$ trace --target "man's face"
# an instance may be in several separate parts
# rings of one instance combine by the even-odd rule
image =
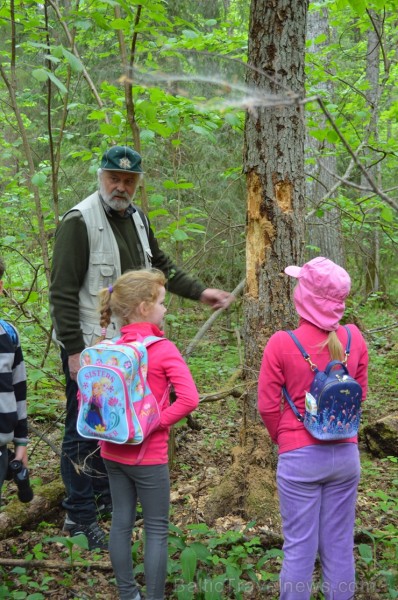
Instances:
[[[102,197],[106,204],[116,211],[121,212],[125,211],[135,194],[140,178],[140,174],[120,171],[102,171],[99,178],[100,186],[99,190]]]

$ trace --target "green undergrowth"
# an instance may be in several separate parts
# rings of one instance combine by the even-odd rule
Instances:
[[[267,548],[256,530],[256,522],[250,522],[242,531],[230,530],[220,533],[202,523],[178,527],[170,524],[167,587],[167,598],[175,600],[213,600],[234,599],[238,600],[267,598],[274,600],[278,599],[278,579],[283,553],[280,548]],[[9,569],[0,566],[0,598],[40,600],[52,595],[61,586],[67,595],[58,597],[80,600],[111,597],[101,594],[101,569],[92,566],[104,559],[103,555],[87,554],[87,540],[82,536],[71,538],[44,535],[42,542],[35,544],[24,556],[26,564]],[[398,480],[393,481],[395,494],[379,493],[370,494],[380,514],[386,514],[392,518],[378,529],[361,530],[362,537],[367,536],[367,540],[356,545],[357,564],[357,598],[370,597],[374,600],[397,598],[398,575],[396,568],[398,556],[398,530],[396,525],[398,504],[397,490]],[[143,551],[144,539],[140,531],[133,545],[132,553],[138,582],[143,584]],[[46,570],[46,559],[50,556],[51,547],[55,542],[60,548],[58,571]],[[322,583],[319,578],[317,566],[312,600],[322,600]],[[376,469],[365,463],[365,474],[371,477],[380,476]],[[397,464],[391,457],[382,465],[387,468]],[[29,567],[29,561],[39,561],[42,565],[38,568]],[[80,582],[84,582],[84,592],[78,592]],[[114,583],[112,577],[108,577],[108,584]],[[361,526],[360,516],[356,525]]]
[[[232,529],[225,531],[216,530],[203,523],[192,523],[178,527],[170,525],[167,596],[171,600],[276,600],[278,596],[278,578],[282,557],[281,547],[269,547],[259,534],[260,530],[253,521],[240,531]],[[35,600],[51,597],[55,600],[67,599],[86,600],[107,600],[116,594],[112,571],[103,572],[92,563],[104,561],[104,556],[89,554],[85,548],[85,541],[54,536],[50,525],[44,523],[22,550],[17,546],[7,550],[7,556],[23,559],[21,564],[0,566],[0,599]],[[362,471],[356,525],[357,600],[385,600],[398,598],[398,458],[375,459],[363,449],[361,453]],[[364,423],[395,410],[398,387],[396,375],[398,351],[398,329],[392,326],[396,319],[395,306],[382,305],[373,300],[359,308],[356,314],[365,333],[369,349],[369,393],[364,409]],[[239,317],[235,312],[232,318],[218,320],[202,339],[189,358],[189,364],[201,394],[211,393],[223,388],[242,362],[242,351],[239,341]],[[230,397],[221,407],[220,403],[206,404],[206,412],[198,410],[195,415],[202,427],[198,435],[207,451],[221,456],[229,454],[232,435],[236,430],[242,408],[237,399]],[[183,352],[206,319],[195,308],[184,312],[167,323],[167,334]],[[138,582],[143,585],[143,533],[139,530],[133,544],[133,556]],[[324,600],[317,566],[312,600]],[[57,549],[58,570],[46,568],[46,561],[53,560],[55,545]],[[183,454],[177,459],[182,462],[181,470],[191,468]],[[219,423],[222,418],[222,428],[206,426]],[[47,419],[50,415],[43,413],[41,418]],[[50,402],[47,409],[51,414],[52,406]],[[40,561],[38,566],[33,566],[33,561]]]

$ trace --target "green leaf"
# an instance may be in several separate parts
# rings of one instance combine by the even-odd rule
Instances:
[[[387,222],[392,222],[394,218],[394,213],[391,207],[389,206],[384,206],[382,210],[380,215],[383,220]]]
[[[331,143],[334,143],[338,141],[339,139],[339,137],[336,131],[332,129],[333,130],[329,130],[326,135],[326,139]]]
[[[180,556],[181,566],[182,575],[185,582],[189,583],[193,581],[196,570],[197,564],[197,556],[195,552],[192,548],[188,546],[182,552]]]
[[[48,78],[48,71],[44,69],[40,68],[41,69],[36,69],[32,71],[32,73],[33,77],[39,81],[43,82],[47,80]]]
[[[111,30],[110,29],[108,21],[104,18],[105,17],[97,12],[93,12],[92,14],[92,18],[99,27],[107,31]]]
[[[111,137],[115,137],[118,136],[119,132],[119,128],[116,126],[109,124],[105,123],[100,125],[100,132]]]
[[[57,45],[59,46],[53,46],[51,49],[52,54],[56,57],[60,59],[61,59],[63,55],[64,47],[61,45]]]
[[[168,210],[159,208],[159,209],[149,211],[148,216],[151,220],[156,217],[159,216],[165,216],[169,214],[169,212]]]
[[[68,63],[70,64],[72,71],[76,72],[80,72],[83,70],[83,66],[78,58],[73,54],[67,50],[68,49],[63,48],[63,54]]]
[[[367,7],[366,2],[365,0],[348,0],[349,3],[356,13],[360,16],[362,16],[365,12]]]
[[[195,32],[191,30],[183,30],[183,32],[182,32],[185,37],[189,39],[196,39],[198,36],[199,35]]]
[[[80,534],[72,537],[60,536],[51,536],[44,539],[45,542],[52,542],[57,543],[63,545],[69,549],[75,545],[85,550],[88,550],[88,542],[87,538],[84,534]]]
[[[367,544],[359,544],[358,547],[358,551],[362,559],[366,564],[370,564],[373,560],[373,554],[371,546]]]
[[[130,28],[130,24],[126,19],[118,18],[110,22],[110,27],[115,30],[122,30],[126,32],[128,32]]]
[[[221,600],[225,598],[224,593],[224,584],[227,578],[226,574],[222,574],[211,579],[205,579],[203,582],[201,587],[205,590],[205,600]]]
[[[191,583],[179,583],[176,590],[177,594],[177,599],[180,600],[194,600],[194,594],[193,587]]]
[[[323,141],[325,138],[327,134],[327,133],[325,130],[321,129],[317,129],[315,130],[311,130],[309,131],[310,135],[319,141]]]
[[[242,126],[242,120],[239,116],[238,114],[232,113],[226,113],[224,116],[224,120],[230,125],[234,127],[238,127]]]
[[[206,545],[199,542],[193,542],[190,546],[190,547],[195,553],[198,559],[202,561],[206,561],[206,559],[210,556],[210,552],[207,546]]]
[[[87,115],[87,119],[92,120],[104,120],[105,118],[105,112],[101,110],[94,110]]]
[[[165,180],[163,183],[163,187],[166,189],[192,189],[195,185],[191,182],[181,182],[177,183],[173,181],[169,180]]]
[[[3,245],[11,245],[16,242],[16,238],[15,236],[11,236],[7,235],[9,236],[5,236],[2,240]]]
[[[67,94],[67,90],[63,83],[51,72],[48,72],[48,76],[50,79],[58,88],[62,93]]]
[[[140,137],[141,141],[148,142],[150,142],[154,140],[155,138],[155,132],[148,129],[146,129],[140,131]]]
[[[35,173],[32,177],[31,182],[32,180],[32,184],[38,187],[41,187],[45,185],[47,181],[47,176],[42,172],[38,172],[40,173]]]
[[[327,37],[325,33],[322,33],[314,39],[314,43],[316,44],[320,44],[327,40]]]
[[[175,241],[180,242],[181,242],[185,241],[189,239],[188,235],[183,231],[178,229],[176,229],[173,233],[173,237]]]

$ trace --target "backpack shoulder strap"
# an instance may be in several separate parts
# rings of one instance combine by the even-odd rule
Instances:
[[[3,328],[6,334],[7,334],[15,348],[17,347],[19,342],[18,337],[16,330],[13,325],[12,325],[8,322],[0,319],[0,324]]]
[[[351,341],[351,332],[348,326],[345,325],[344,328],[346,330],[347,334],[347,341],[345,353],[346,355],[345,362],[347,362],[350,353]]]
[[[285,386],[283,386],[282,391],[289,405],[297,419],[301,422],[303,422],[304,421],[304,417],[300,413],[294,403]]]
[[[167,339],[163,337],[153,336],[155,335],[151,336],[147,336],[138,341],[142,342],[141,343],[147,347],[155,343]]]
[[[294,342],[300,351],[303,357],[309,364],[312,370],[316,369],[316,366],[312,364],[309,354],[305,350],[295,335],[291,330],[286,330],[286,331]],[[283,386],[282,391],[289,405],[297,419],[301,422],[305,421],[304,420],[304,416],[300,414],[285,386]],[[315,368],[313,369],[313,365]]]
[[[300,351],[306,361],[307,360],[311,357],[310,356],[305,350],[295,335],[291,330],[286,330],[286,331],[292,339]]]

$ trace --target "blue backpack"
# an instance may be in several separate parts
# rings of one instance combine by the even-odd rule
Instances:
[[[80,356],[80,367],[77,377],[79,407],[77,421],[77,431],[84,438],[109,441],[117,444],[140,444],[160,425],[160,415],[163,405],[168,397],[169,387],[166,390],[159,404],[147,383],[148,360],[147,347],[165,339],[154,336],[148,336],[138,341],[122,344],[119,337],[104,341],[83,350]]]
[[[283,386],[283,392],[286,399],[298,420],[302,422],[310,434],[317,439],[325,441],[345,439],[355,436],[358,432],[361,414],[362,387],[348,372],[346,364],[350,353],[351,335],[349,328],[345,326],[348,337],[344,361],[333,360],[328,363],[324,371],[320,371],[311,361],[310,356],[304,349],[292,331],[286,331],[293,340],[315,375],[310,390],[306,392],[305,405],[305,414],[301,415],[291,398],[286,388]]]
[[[0,324],[3,328],[5,332],[8,336],[15,348],[15,350],[18,346],[18,337],[17,333],[15,329],[11,324],[4,320],[0,319]]]

